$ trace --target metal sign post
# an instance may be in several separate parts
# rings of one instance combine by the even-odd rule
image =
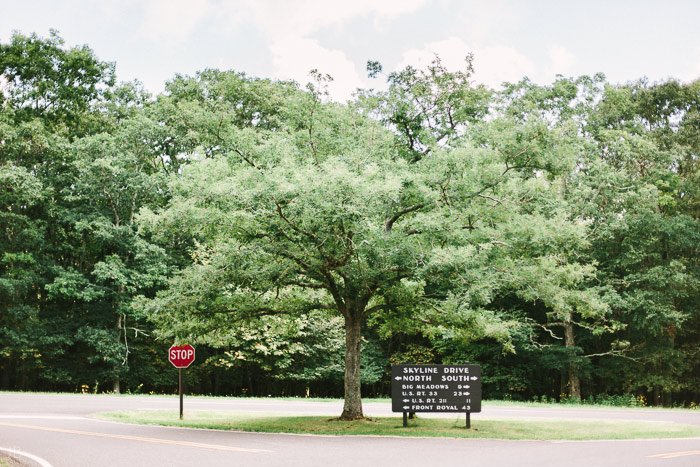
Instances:
[[[179,367],[179,401],[180,405],[179,418],[181,420],[183,420],[183,410],[184,406],[183,401],[184,396],[183,393],[183,369]]]
[[[191,345],[187,344],[188,345],[176,346],[172,346],[169,350],[168,356],[169,360],[175,367],[179,369],[179,392],[179,404],[180,408],[179,415],[180,420],[183,420],[184,406],[183,369],[191,365],[195,358],[195,350]]]

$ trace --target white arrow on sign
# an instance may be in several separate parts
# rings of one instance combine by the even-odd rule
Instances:
[[[405,403],[410,402],[410,400],[408,399],[403,399],[404,404]]]
[[[401,376],[397,376],[396,378],[395,376],[395,380],[400,380],[403,378]]]
[[[473,381],[477,380],[479,378],[475,376],[472,376],[471,379]]]
[[[408,409],[411,407],[409,406],[403,406],[403,409]]]

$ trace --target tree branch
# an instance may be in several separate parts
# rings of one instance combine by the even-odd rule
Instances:
[[[637,362],[641,361],[640,359],[624,355],[624,351],[619,351],[611,350],[607,352],[593,354],[583,355],[584,358],[589,358],[593,357],[606,356],[620,357],[623,358]]]
[[[544,330],[549,333],[551,337],[558,340],[562,340],[564,338],[556,336],[553,331],[544,325],[540,324],[539,326]],[[556,325],[557,325],[557,323],[553,324]]]
[[[263,170],[258,166],[241,151],[237,148],[233,148],[233,151],[237,153],[243,160],[254,168],[260,171]]]
[[[328,285],[311,283],[310,282],[294,281],[287,281],[285,284],[298,286],[303,288],[320,289],[329,289]]]
[[[478,196],[485,199],[488,199],[496,203],[497,204],[503,204],[503,201],[497,199],[493,197],[487,195],[479,194]]]
[[[425,207],[429,203],[419,203],[412,206],[406,208],[398,212],[391,217],[388,217],[385,222],[385,230],[387,233],[391,232],[393,225],[400,217],[404,215],[421,209]]]
[[[241,310],[239,307],[234,310],[219,310],[193,311],[193,313],[200,315],[209,315],[224,314],[243,313],[244,315],[233,320],[232,322],[237,322],[264,316],[291,314],[297,312],[306,312],[316,310],[327,310],[334,309],[334,306],[324,303],[310,303],[298,309],[282,308],[275,308],[263,306],[253,308],[246,310]]]
[[[345,308],[345,302],[339,291],[339,288],[337,283],[329,271],[322,271],[321,274],[325,277],[328,284],[328,290],[336,303],[337,306],[342,315],[345,317],[346,313]]]
[[[291,227],[296,232],[307,236],[317,241],[317,237],[312,233],[301,229],[295,225],[286,217],[282,211],[282,208],[277,199],[274,199],[274,204],[275,202],[277,212],[281,219]]]

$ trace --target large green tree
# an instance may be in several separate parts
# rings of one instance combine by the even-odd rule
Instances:
[[[506,342],[509,328],[488,305],[504,284],[515,290],[531,290],[519,271],[530,271],[523,265],[544,265],[543,274],[587,276],[561,251],[582,232],[571,219],[529,199],[541,191],[551,189],[546,173],[558,171],[563,162],[556,150],[567,151],[567,136],[538,122],[513,127],[514,120],[498,120],[480,125],[481,145],[455,139],[448,148],[437,138],[423,142],[433,146],[421,157],[415,157],[415,148],[397,152],[394,134],[364,115],[365,103],[356,111],[340,105],[323,102],[316,86],[309,91],[292,94],[285,103],[285,118],[280,129],[254,129],[220,124],[221,155],[195,161],[170,183],[173,199],[165,210],[142,212],[140,220],[143,230],[173,244],[191,238],[193,263],[172,280],[168,289],[145,305],[163,328],[174,329],[181,340],[195,340],[197,331],[231,327],[244,320],[267,315],[308,313],[314,310],[330,310],[343,318],[345,330],[345,403],[341,419],[362,418],[360,362],[363,323],[370,317],[391,326],[429,327],[435,332],[454,328],[464,335],[491,334]],[[572,289],[581,279],[553,280],[547,292],[537,292],[537,298],[550,294],[549,302],[574,301],[589,310],[598,297],[582,291],[566,300],[550,290]],[[562,234],[549,239],[542,229],[557,224]],[[536,244],[543,239],[549,240],[551,249]],[[420,75],[419,80],[435,80],[435,75]]]

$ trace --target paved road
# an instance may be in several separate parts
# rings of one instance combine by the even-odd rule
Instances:
[[[440,465],[499,466],[627,466],[700,466],[700,439],[627,441],[561,442],[449,439],[422,439],[280,435],[260,434],[129,425],[95,420],[85,417],[93,412],[135,409],[178,409],[178,398],[21,394],[1,393],[0,398],[0,448],[10,448],[39,456],[55,467],[106,466],[322,466],[384,466],[393,465],[426,467]],[[551,408],[523,408],[485,406],[483,414],[474,414],[472,419],[475,424],[479,418],[589,418],[667,421],[700,425],[700,412],[652,410],[642,411]],[[293,401],[187,398],[186,410],[229,410],[241,412],[295,413],[333,415],[340,414],[340,403]],[[364,404],[367,415],[380,416],[390,414],[390,404]]]

